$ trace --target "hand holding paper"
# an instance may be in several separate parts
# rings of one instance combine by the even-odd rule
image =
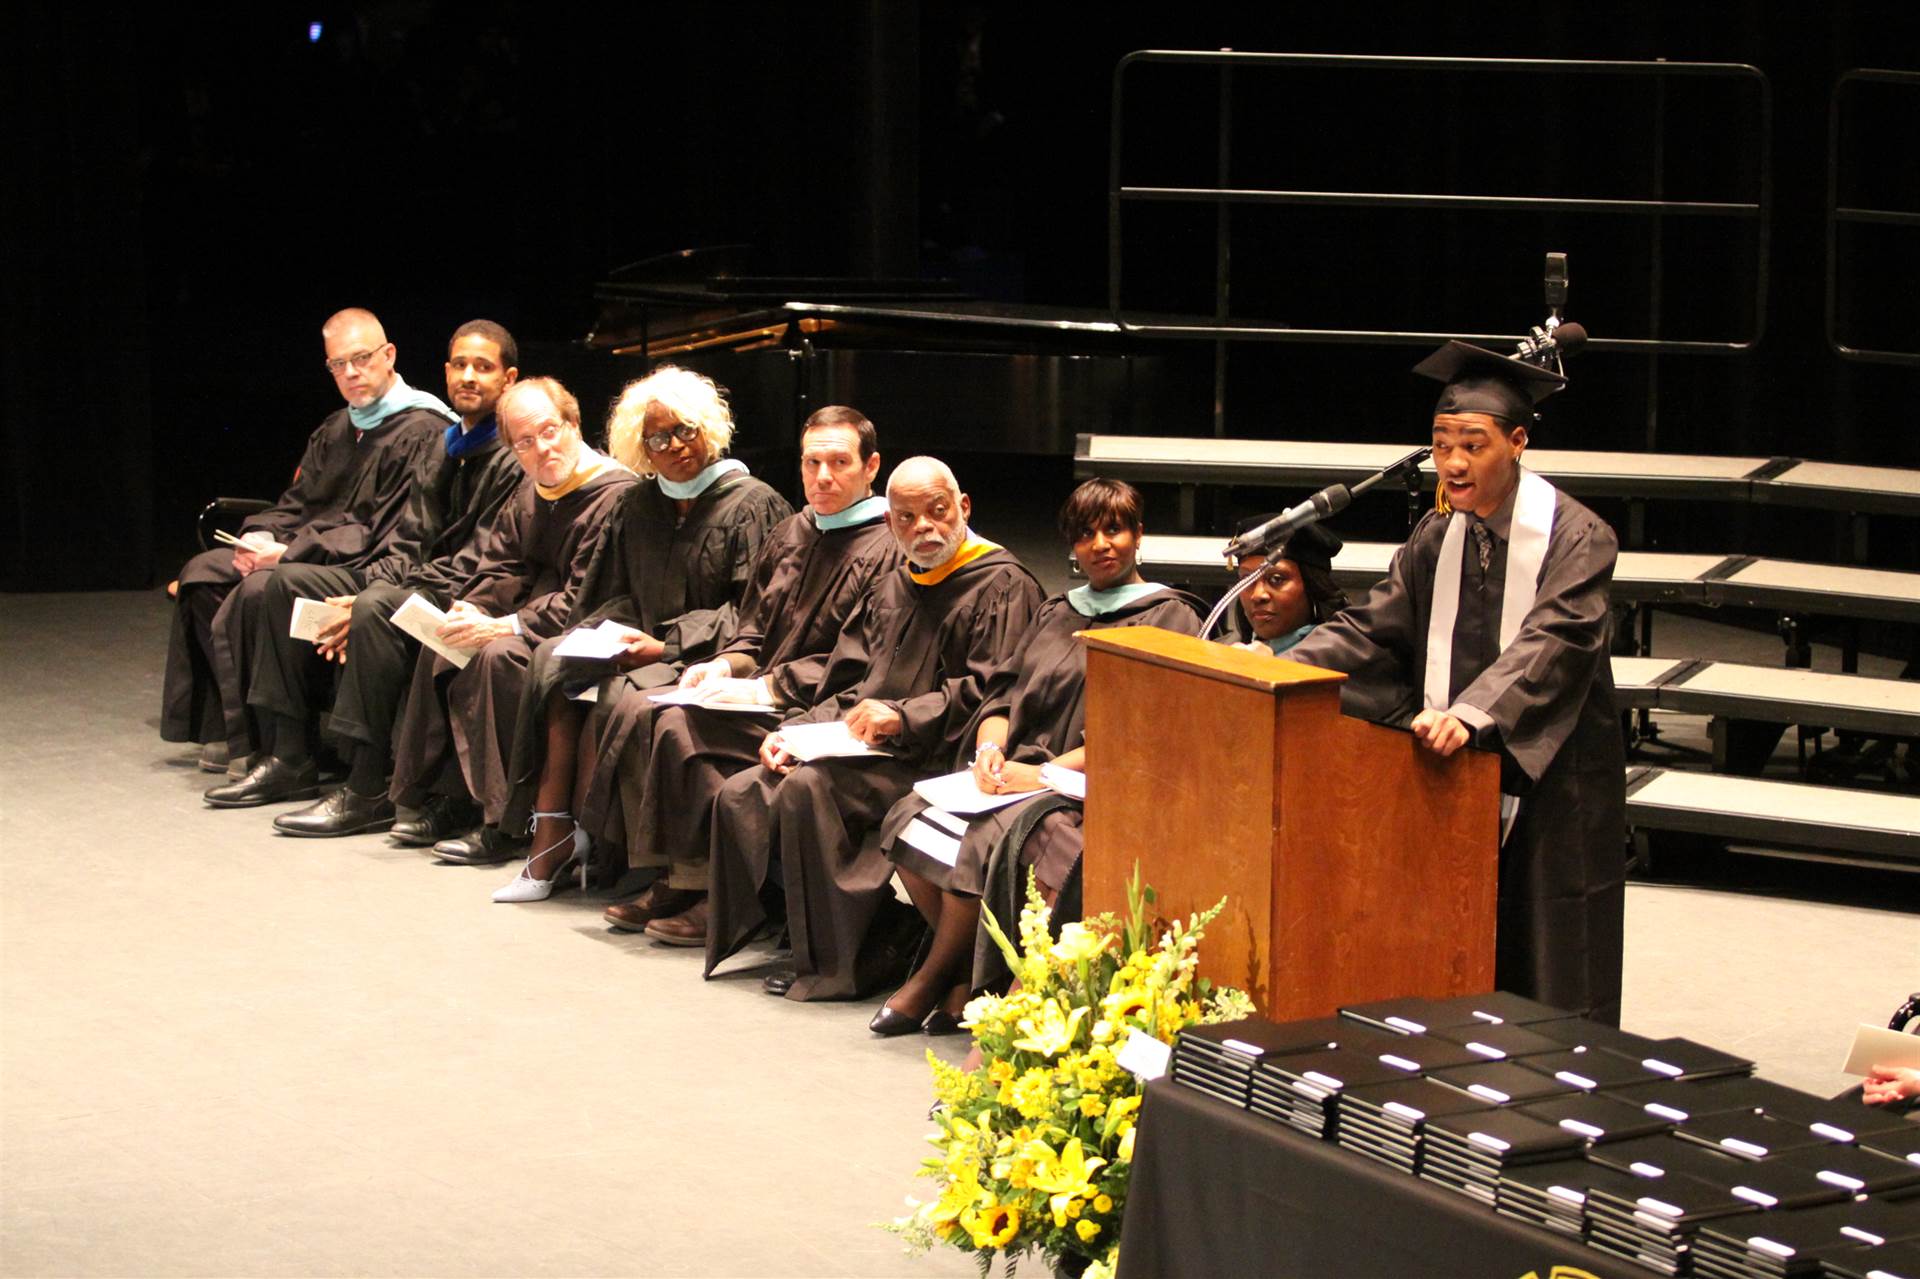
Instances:
[[[350,611],[335,605],[308,598],[295,598],[288,632],[292,638],[318,643],[324,632],[350,618]]]
[[[776,709],[762,681],[727,678],[709,679],[696,687],[689,687],[685,682],[673,687],[648,694],[649,699],[659,704],[696,706],[712,710],[739,713],[773,713]]]
[[[456,666],[464,668],[472,659],[473,652],[450,645],[440,638],[439,632],[450,616],[420,594],[416,593],[409,596],[394,613],[391,620],[395,626]]]
[[[904,720],[900,712],[882,702],[868,698],[856,704],[845,716],[843,721],[846,731],[863,744],[876,745],[897,735],[904,726]]]
[[[578,627],[568,632],[554,650],[556,657],[584,660],[611,661],[625,652],[633,638],[641,633],[616,621],[607,620],[594,627]]]
[[[438,630],[438,636],[446,645],[465,650],[477,650],[496,640],[514,633],[511,624],[504,619],[497,619],[465,601],[456,601],[445,615],[445,620]]]
[[[890,756],[891,752],[875,749],[854,735],[846,721],[832,721],[823,723],[807,723],[787,725],[780,730],[781,744],[787,754],[803,763],[829,758],[871,756]]]

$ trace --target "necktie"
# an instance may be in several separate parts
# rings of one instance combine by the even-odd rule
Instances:
[[[1476,541],[1478,560],[1481,569],[1484,574],[1489,568],[1493,547],[1492,534],[1484,522],[1476,521],[1469,526]]]

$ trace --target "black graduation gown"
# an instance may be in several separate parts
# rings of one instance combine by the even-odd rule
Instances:
[[[468,792],[480,803],[488,821],[498,824],[508,798],[507,766],[511,758],[514,718],[537,644],[562,630],[611,516],[635,481],[626,468],[611,465],[573,491],[551,502],[528,483],[508,507],[482,552],[480,566],[457,595],[493,616],[516,616],[522,634],[498,639],[478,651],[466,667],[459,668],[423,647],[396,734],[391,797],[398,803],[417,807],[431,794],[456,791],[450,765],[456,758]]]
[[[496,437],[445,465],[444,484],[417,483],[407,497],[412,526],[440,530],[417,559],[396,549],[361,570],[303,563],[283,566],[271,575],[261,623],[255,628],[254,672],[247,703],[282,717],[301,719],[332,701],[327,731],[348,741],[387,747],[419,645],[391,624],[391,614],[415,591],[443,607],[479,569],[484,543],[504,508],[527,479],[512,452]],[[294,599],[355,595],[348,660],[336,678],[312,645],[289,634]]]
[[[829,660],[818,704],[787,722],[833,722],[865,698],[881,701],[899,712],[904,723],[891,757],[818,761],[779,775],[757,765],[728,778],[716,796],[710,860],[711,887],[707,974],[748,940],[766,919],[761,893],[778,863],[798,976],[786,997],[797,1000],[860,997],[889,974],[862,947],[889,891],[892,865],[878,849],[863,850],[862,840],[931,765],[953,759],[993,674],[1009,659],[1042,599],[1034,577],[1011,553],[997,548],[955,570],[934,586],[917,585],[904,567],[882,579],[851,620]]]
[[[326,418],[310,435],[291,485],[270,508],[247,517],[241,530],[267,532],[289,547],[280,563],[320,563],[362,568],[388,555],[415,556],[437,529],[409,515],[408,496],[417,485],[441,486],[446,458],[440,440],[448,420],[434,411],[418,408],[398,411],[365,433],[355,431],[346,406]],[[161,732],[163,740],[209,742],[225,738],[235,756],[250,753],[256,745],[245,705],[252,655],[250,636],[269,575],[257,572],[245,579],[234,569],[232,549],[223,546],[192,557],[181,571],[164,681]]]
[[[599,682],[585,735],[594,743],[582,756],[596,764],[595,782],[602,796],[617,793],[616,767],[630,740],[644,747],[650,737],[653,706],[644,692],[674,683],[685,664],[708,659],[732,638],[756,556],[774,528],[793,513],[785,499],[759,479],[736,471],[714,482],[681,517],[675,501],[650,481],[630,488],[611,519],[565,629],[612,621],[644,631],[666,645],[662,661],[618,674],[603,665],[552,657],[564,630],[538,649],[515,718],[510,801],[505,811],[509,825],[527,819],[544,759],[546,705],[555,688]]]
[[[653,716],[650,742],[632,733],[619,753],[602,750],[579,817],[598,839],[626,847],[629,866],[670,866],[670,887],[698,890],[706,887],[712,799],[725,777],[756,761],[759,743],[773,723],[772,717],[663,707]],[[832,652],[854,610],[880,579],[904,563],[884,513],[863,524],[822,532],[809,509],[782,521],[759,551],[733,639],[717,655],[741,654],[754,662],[752,677],[767,679],[779,703],[789,706],[812,706]]]
[[[1037,766],[1084,745],[1085,647],[1077,632],[1124,626],[1153,626],[1185,634],[1198,634],[1205,609],[1200,600],[1171,588],[1159,590],[1091,619],[1076,611],[1063,593],[1046,601],[1009,662],[995,674],[957,755],[946,763],[946,772],[967,766],[980,722],[1000,715],[1008,718],[1007,759]],[[973,896],[981,895],[991,861],[1004,850],[1018,857],[1018,844],[1006,850],[1009,833],[1021,826],[1028,800],[971,818],[954,865],[949,866],[898,838],[910,821],[930,805],[912,793],[893,807],[883,826],[883,847],[895,863],[914,871],[943,890]],[[1052,796],[1043,790],[1035,799]]]
[[[488,536],[523,486],[532,484],[511,450],[497,434],[491,441],[448,463],[449,476],[444,487],[419,487],[408,498],[420,526],[438,528],[438,532],[417,557],[389,555],[368,566],[365,576],[369,584],[386,583],[448,600],[478,573]]]
[[[1609,526],[1568,495],[1560,492],[1533,608],[1507,650],[1497,648],[1508,543],[1498,537],[1486,571],[1467,541],[1452,659],[1451,703],[1475,706],[1494,722],[1474,743],[1500,750],[1503,790],[1522,797],[1519,818],[1500,855],[1496,981],[1503,988],[1581,1014],[1617,1023],[1620,1011],[1624,889],[1624,748],[1611,683],[1609,602],[1618,542]],[[1285,655],[1292,660],[1350,673],[1341,697],[1347,713],[1403,725],[1420,709],[1433,582],[1448,518],[1435,512],[1423,519],[1394,560],[1387,577],[1362,600],[1318,627]]]

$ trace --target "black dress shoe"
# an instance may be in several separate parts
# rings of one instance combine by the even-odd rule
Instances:
[[[239,781],[214,787],[204,792],[204,800],[210,806],[218,808],[243,808],[296,800],[313,799],[318,793],[318,771],[310,760],[297,765],[269,756],[257,764]]]
[[[922,1029],[923,1018],[918,1018],[898,1012],[884,1004],[869,1022],[869,1030],[882,1037],[895,1037],[917,1032]]]
[[[427,847],[452,838],[478,825],[481,815],[478,807],[465,797],[435,795],[430,797],[414,818],[394,822],[388,834],[395,843],[407,846]]]
[[[778,997],[784,997],[791,988],[797,978],[797,972],[789,970],[784,970],[771,973],[762,980],[763,993]]]
[[[392,825],[396,809],[386,795],[362,796],[343,786],[307,808],[280,815],[274,819],[274,827],[284,834],[300,837],[334,837],[383,831]]]
[[[961,1018],[941,1008],[935,1007],[920,1024],[924,1034],[937,1037],[960,1034],[965,1030],[961,1023]]]
[[[503,864],[523,854],[528,841],[511,839],[503,835],[497,827],[482,825],[457,838],[442,840],[431,847],[431,855],[444,862],[453,864],[483,866]]]

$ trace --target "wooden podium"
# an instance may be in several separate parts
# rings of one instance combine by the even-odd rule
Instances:
[[[1278,1021],[1329,1014],[1342,1004],[1408,995],[1443,996],[1493,990],[1499,806],[1497,756],[1467,749],[1444,761],[1421,747],[1411,734],[1341,715],[1338,696],[1345,675],[1143,626],[1087,632],[1087,793],[1083,871],[1085,913],[1123,912],[1134,865],[1158,893],[1157,912],[1171,920],[1228,899],[1201,946],[1201,975],[1246,989],[1261,1012]]]

